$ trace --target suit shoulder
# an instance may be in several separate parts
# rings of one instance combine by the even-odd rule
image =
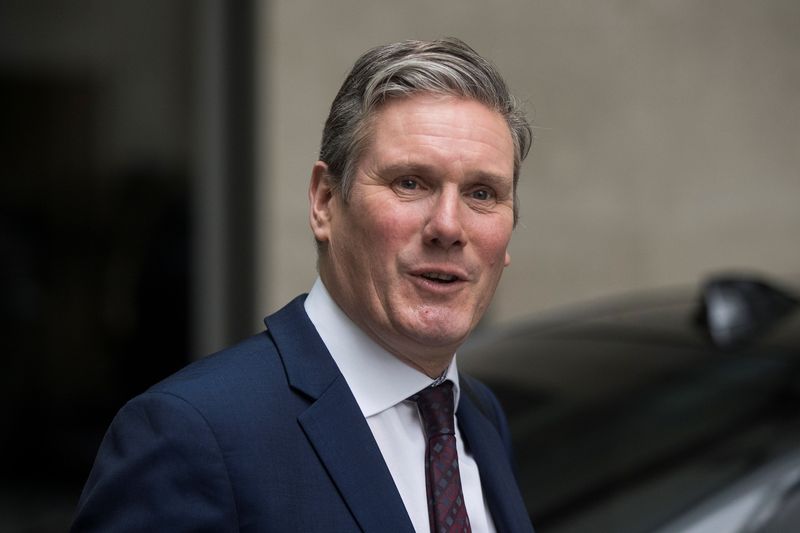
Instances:
[[[228,348],[207,356],[192,363],[153,386],[146,393],[163,393],[181,398],[194,405],[199,405],[222,400],[226,403],[271,388],[286,387],[285,371],[279,354],[269,334],[265,331]]]

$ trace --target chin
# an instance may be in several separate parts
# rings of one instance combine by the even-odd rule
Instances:
[[[427,347],[452,347],[453,351],[465,341],[472,328],[468,325],[458,326],[452,323],[452,321],[443,323],[432,323],[426,321],[417,324],[416,327],[409,328],[409,332],[412,337],[417,339],[419,343]]]

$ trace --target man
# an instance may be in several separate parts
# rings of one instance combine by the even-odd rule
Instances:
[[[110,427],[80,501],[73,531],[207,531],[346,532],[479,531],[526,532],[532,529],[512,473],[507,428],[498,402],[482,384],[458,374],[454,354],[485,312],[509,258],[507,248],[516,219],[516,182],[531,139],[529,126],[494,68],[464,43],[451,39],[431,42],[407,41],[372,49],[358,60],[334,101],[323,135],[320,159],[313,167],[309,192],[311,228],[317,242],[319,278],[310,293],[265,319],[267,330],[241,344],[193,364],[126,404]]]

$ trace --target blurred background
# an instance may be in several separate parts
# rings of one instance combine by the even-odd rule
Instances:
[[[800,31],[800,4],[791,0],[545,2],[524,0],[371,1],[75,0],[0,0],[0,333],[3,343],[0,371],[0,531],[48,532],[65,530],[105,428],[122,402],[186,363],[259,330],[261,318],[310,286],[315,276],[313,240],[307,225],[306,187],[329,105],[355,57],[371,46],[406,38],[460,37],[497,64],[518,96],[527,102],[537,138],[520,180],[521,220],[511,243],[511,261],[485,325],[506,325],[541,310],[616,293],[695,282],[711,271],[735,269],[796,278],[800,267]]]

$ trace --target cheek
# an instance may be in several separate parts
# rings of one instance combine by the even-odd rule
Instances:
[[[404,247],[410,240],[408,225],[403,223],[403,218],[389,208],[382,211],[375,209],[363,209],[363,206],[354,206],[345,223],[339,225],[338,257],[333,259],[349,279],[358,279],[358,290],[383,286],[389,283],[394,276],[396,262]]]
[[[492,266],[507,266],[509,257],[507,251],[511,236],[511,228],[505,229],[495,229],[497,230],[482,233],[479,238],[478,247],[481,250],[486,262]]]
[[[370,233],[370,248],[376,251],[381,250],[388,252],[398,252],[402,247],[411,242],[418,230],[414,213],[408,210],[387,207],[382,211],[373,213],[367,218],[370,222],[365,229]]]

